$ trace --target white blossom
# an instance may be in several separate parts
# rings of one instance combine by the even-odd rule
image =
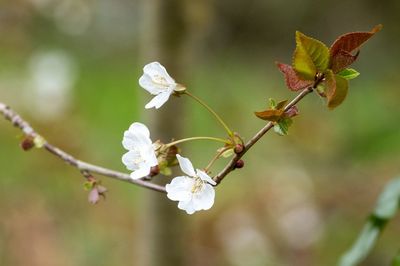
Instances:
[[[146,176],[150,174],[151,167],[158,165],[158,163],[154,148],[152,142],[150,138],[150,133],[148,129],[144,124],[135,122],[130,126],[128,130],[124,132],[124,135],[122,143],[124,148],[129,151],[122,156],[122,162],[126,165],[127,169],[133,171],[130,175],[132,179],[139,179]]]
[[[157,109],[161,107],[169,98],[172,93],[176,90],[182,89],[182,86],[176,83],[174,79],[169,75],[164,67],[158,62],[153,62],[144,66],[143,70],[143,74],[139,80],[139,85],[151,94],[156,96],[149,102],[145,106],[146,110],[147,109],[155,107]]]
[[[189,214],[192,214],[196,211],[209,209],[214,205],[215,191],[212,185],[216,185],[215,181],[203,171],[198,169],[195,170],[190,160],[177,154],[177,158],[181,169],[187,176],[179,176],[174,178],[170,183],[166,185],[167,197],[174,201],[179,201],[178,208],[184,210]]]

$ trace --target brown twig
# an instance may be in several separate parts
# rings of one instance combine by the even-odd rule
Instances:
[[[259,131],[245,144],[241,153],[235,155],[228,163],[217,175],[213,177],[213,180],[219,185],[222,180],[231,172],[235,169],[236,164],[253,145],[261,139],[264,135],[266,133],[274,126],[272,122],[269,122]],[[287,111],[294,106],[307,95],[313,91],[321,82],[325,77],[322,75],[317,77],[313,85],[303,90],[289,103],[285,106],[284,110]]]
[[[84,172],[95,173],[103,176],[130,183],[156,191],[166,193],[165,187],[143,180],[135,180],[131,179],[129,174],[123,173],[99,166],[82,161],[75,158],[75,157],[45,141],[43,147],[52,154],[56,156],[68,164],[72,166],[77,168],[80,172]],[[33,138],[40,137],[40,135],[18,114],[11,109],[5,104],[0,102],[0,113],[16,127],[22,130],[25,136],[29,136]]]

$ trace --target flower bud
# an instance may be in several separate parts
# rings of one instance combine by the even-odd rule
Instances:
[[[285,113],[286,117],[289,117],[290,118],[298,115],[299,113],[299,111],[297,107],[296,106],[292,106],[292,107],[288,109]]]
[[[234,167],[239,169],[244,167],[244,161],[240,159],[240,160],[237,161],[235,165],[236,166]]]
[[[148,174],[152,177],[155,176],[160,173],[160,169],[158,165],[151,167],[150,174]]]
[[[241,154],[239,153],[243,152],[244,147],[243,146],[242,144],[236,144],[234,148],[234,152],[237,154]]]
[[[30,136],[28,136],[24,138],[20,144],[20,147],[25,151],[27,151],[31,149],[35,146],[34,139]]]

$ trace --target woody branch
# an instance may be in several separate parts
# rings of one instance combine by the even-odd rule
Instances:
[[[150,182],[145,180],[135,180],[131,179],[129,174],[124,173],[113,170],[96,165],[85,162],[75,158],[75,157],[55,146],[54,146],[45,140],[43,146],[47,151],[59,158],[68,164],[78,169],[82,173],[95,173],[103,176],[133,184],[153,190],[164,193],[166,192],[165,187]],[[20,129],[24,134],[25,136],[35,138],[40,136],[30,125],[28,122],[23,119],[20,115],[15,112],[5,104],[0,102],[0,113],[16,127]]]

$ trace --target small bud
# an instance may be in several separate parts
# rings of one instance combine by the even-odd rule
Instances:
[[[298,115],[299,113],[299,111],[297,107],[296,106],[292,106],[292,107],[288,109],[285,113],[286,117],[289,117],[290,118]]]
[[[244,161],[240,159],[240,160],[237,161],[235,165],[236,166],[234,167],[239,169],[244,167]]]
[[[237,154],[241,154],[239,153],[243,152],[244,147],[243,146],[242,144],[236,144],[234,148],[234,152]]]
[[[20,147],[25,151],[27,151],[31,149],[35,146],[34,139],[30,136],[28,136],[24,138],[20,144]]]
[[[160,169],[158,165],[151,167],[150,172],[150,174],[148,174],[152,177],[155,176],[160,173]]]

